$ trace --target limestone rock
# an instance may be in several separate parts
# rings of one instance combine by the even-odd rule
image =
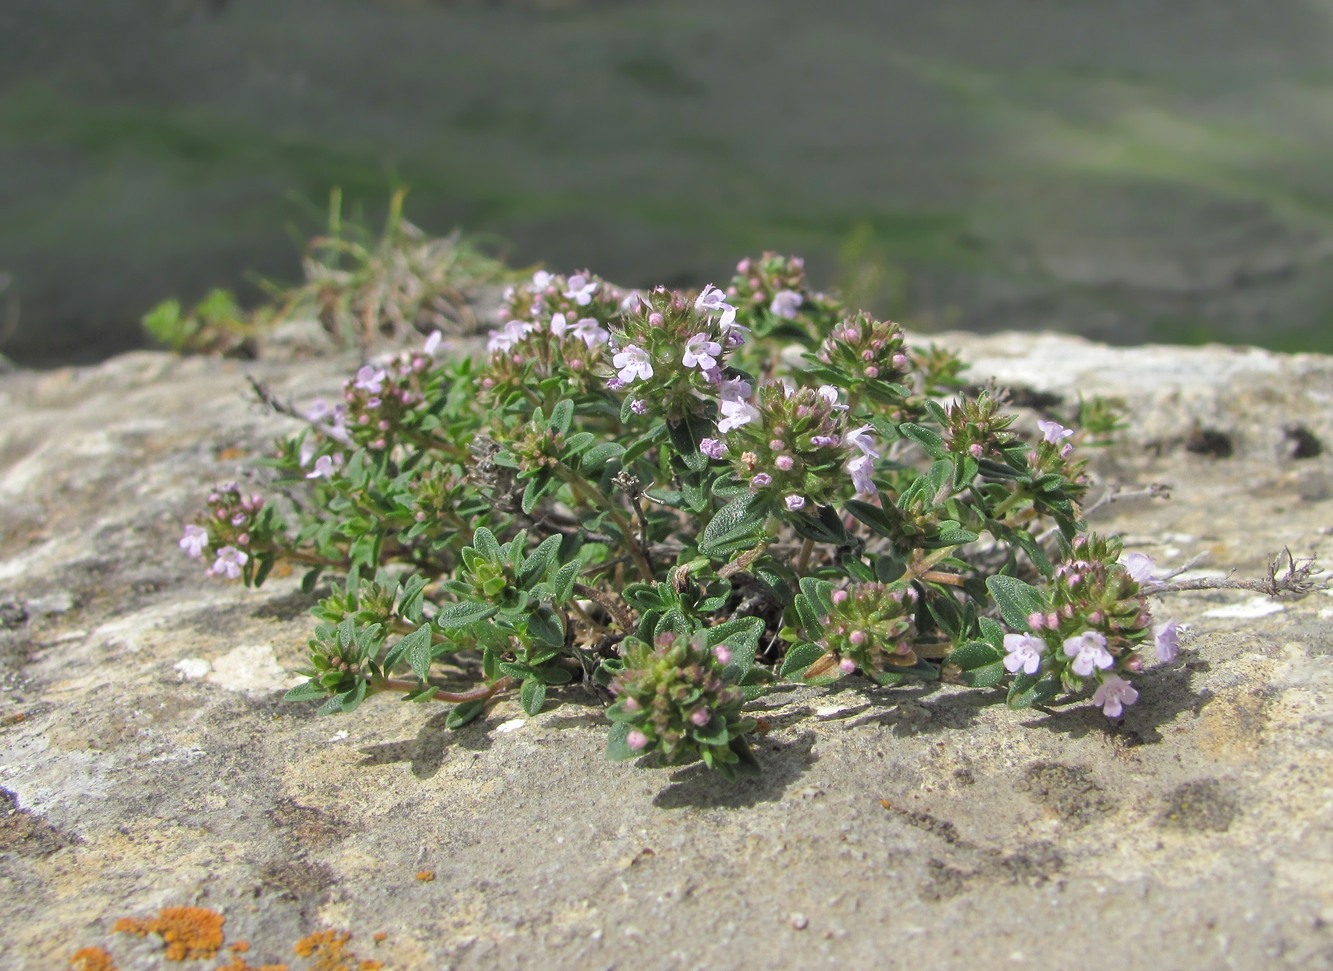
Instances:
[[[375,697],[353,717],[326,720],[278,699],[309,635],[309,598],[281,577],[257,593],[209,580],[176,548],[180,530],[212,483],[245,475],[245,461],[288,427],[247,402],[247,373],[297,401],[335,393],[352,360],[241,363],[136,352],[92,368],[0,375],[0,886],[0,952],[8,969],[63,968],[78,947],[106,947],[122,969],[159,967],[160,941],[112,933],[115,919],[197,904],[224,913],[227,941],[249,940],[251,963],[291,961],[294,941],[322,927],[354,931],[348,947],[395,968],[784,967],[989,967],[1091,962],[1112,968],[1333,966],[1333,596],[1274,602],[1225,591],[1178,595],[1157,610],[1190,624],[1180,662],[1138,676],[1141,700],[1117,726],[1088,706],[1013,713],[991,696],[949,687],[798,689],[768,698],[760,778],[732,786],[696,767],[669,774],[605,761],[600,710],[575,693],[531,720],[510,700],[459,732],[444,728],[444,710]],[[1015,385],[1031,413],[1070,419],[1079,394],[1119,394],[1134,410],[1123,442],[1094,460],[1099,477],[1131,487],[1168,481],[1173,498],[1113,503],[1095,522],[1168,566],[1206,552],[1206,568],[1260,575],[1273,552],[1333,554],[1333,359],[1211,347],[1113,349],[1071,338],[1016,335],[935,337],[973,361],[972,378]]]

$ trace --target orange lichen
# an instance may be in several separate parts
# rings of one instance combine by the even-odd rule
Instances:
[[[250,948],[250,943],[244,940],[240,940],[228,946],[229,950],[235,953],[246,953]]]
[[[297,942],[293,949],[300,956],[314,960],[310,971],[380,971],[383,967],[381,962],[373,960],[362,960],[356,954],[347,952],[347,945],[351,938],[349,933],[330,930],[326,930],[313,933]]]
[[[428,869],[424,869],[415,873],[415,877],[418,881],[427,882],[432,882],[435,878],[435,871]]]
[[[251,965],[241,956],[235,956],[230,963],[218,967],[215,971],[288,971],[288,966],[284,964],[266,964],[257,966]]]
[[[75,952],[70,959],[70,965],[71,971],[118,971],[110,954],[104,949],[100,947],[86,947]]]
[[[171,961],[213,958],[224,943],[222,928],[226,917],[214,911],[196,907],[162,908],[156,918],[147,919],[133,918],[120,918],[114,926],[112,931],[133,934],[143,937],[153,933],[160,935],[166,947],[164,958]]]
[[[372,937],[373,941],[377,944],[381,943],[386,940],[388,936],[386,932],[377,932]]]

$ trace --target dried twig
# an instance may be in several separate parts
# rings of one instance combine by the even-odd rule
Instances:
[[[1300,597],[1329,586],[1329,579],[1317,566],[1314,556],[1297,561],[1286,546],[1269,564],[1266,579],[1237,579],[1232,575],[1220,578],[1208,578],[1160,583],[1147,587],[1146,593],[1166,593],[1218,589],[1237,589],[1254,591],[1274,597],[1285,595]]]

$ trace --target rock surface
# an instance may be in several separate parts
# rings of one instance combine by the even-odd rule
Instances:
[[[5,968],[61,969],[79,947],[104,947],[122,970],[161,967],[161,939],[112,932],[118,917],[150,918],[163,907],[200,906],[226,915],[226,940],[251,942],[243,958],[306,967],[291,945],[320,927],[351,931],[355,953],[396,968],[1054,967],[1060,958],[1109,967],[1333,968],[1333,596],[1281,602],[1238,592],[1181,593],[1156,609],[1191,625],[1179,663],[1138,676],[1142,697],[1119,726],[1081,703],[1051,712],[1009,712],[994,696],[950,687],[799,689],[767,698],[762,777],[732,786],[696,767],[668,774],[605,761],[600,711],[574,692],[533,719],[506,699],[482,722],[448,732],[443,711],[376,697],[352,718],[315,719],[312,706],[280,703],[311,627],[295,577],[275,579],[259,593],[205,579],[175,543],[210,483],[243,475],[241,465],[285,426],[246,402],[244,375],[253,374],[298,401],[335,391],[351,360],[242,364],[136,352],[90,369],[0,375],[0,929]],[[1297,555],[1333,554],[1333,359],[1211,347],[1114,349],[1064,337],[946,335],[982,381],[991,375],[1049,414],[1070,419],[1079,392],[1120,394],[1136,412],[1120,444],[1095,459],[1099,478],[1132,487],[1170,482],[1172,499],[1115,502],[1095,522],[1168,566],[1207,553],[1207,568],[1256,576],[1284,545]]]

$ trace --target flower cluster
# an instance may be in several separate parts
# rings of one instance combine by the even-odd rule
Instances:
[[[878,491],[872,476],[874,460],[881,457],[875,445],[873,426],[866,424],[850,430],[847,426],[848,406],[840,401],[838,389],[828,385],[815,388],[794,388],[780,381],[769,382],[753,399],[748,382],[737,379],[721,382],[717,438],[705,439],[700,448],[712,459],[727,457],[736,479],[749,485],[750,490],[774,497],[773,506],[794,513],[821,505],[846,492],[849,480],[854,492],[868,495]]]
[[[193,559],[213,560],[205,572],[210,576],[234,580],[244,577],[248,582],[254,573],[254,558],[256,549],[267,550],[272,538],[272,517],[263,497],[256,493],[247,493],[234,481],[218,487],[208,495],[208,509],[192,523],[186,525],[178,546]]]
[[[491,356],[489,373],[481,386],[489,401],[502,401],[515,394],[524,394],[537,383],[557,374],[564,380],[567,393],[579,395],[591,393],[596,386],[595,370],[602,361],[610,335],[606,327],[637,301],[637,294],[625,294],[588,272],[565,277],[538,270],[527,284],[508,288],[500,312],[502,326],[490,332],[486,347]]]
[[[766,252],[760,258],[744,258],[737,264],[735,274],[726,290],[727,297],[739,308],[746,324],[754,328],[757,335],[766,336],[785,327],[809,333],[814,322],[842,314],[841,302],[822,293],[812,292],[807,285],[803,259]]]
[[[845,376],[846,390],[853,396],[867,395],[881,399],[892,399],[898,395],[894,386],[908,382],[913,363],[907,349],[903,331],[896,323],[877,320],[863,311],[837,323],[820,344],[815,358],[825,367],[838,369]],[[909,416],[903,412],[893,415],[900,420]]]
[[[1069,691],[1079,691],[1086,679],[1093,679],[1097,687],[1092,699],[1110,718],[1120,717],[1125,706],[1135,703],[1139,693],[1121,674],[1141,671],[1143,662],[1134,651],[1153,634],[1149,610],[1142,589],[1152,578],[1153,563],[1145,554],[1131,554],[1118,562],[1119,543],[1094,535],[1077,537],[1070,557],[1054,567],[1047,608],[1031,612],[1026,619],[1027,631],[1004,635],[1004,668],[1011,673],[1034,677],[1044,674],[1054,676]],[[1164,664],[1175,660],[1178,648],[1178,626],[1171,620],[1155,630],[1156,656]]]
[[[724,377],[728,352],[744,343],[744,329],[736,323],[736,312],[717,288],[710,286],[695,297],[661,288],[635,297],[634,306],[611,327],[613,356],[605,387],[623,396],[630,413],[679,423],[706,414],[707,402],[722,390],[737,379]]]
[[[817,677],[821,668],[835,666],[841,674],[850,674],[857,670],[878,681],[889,669],[911,667],[919,661],[912,645],[915,632],[914,616],[918,593],[909,585],[901,583],[889,585],[873,581],[835,590],[830,595],[831,611],[820,619],[824,632],[816,643],[825,650],[825,661],[806,676]]]
[[[630,638],[624,650],[624,669],[610,686],[617,700],[607,712],[618,730],[612,741],[623,744],[622,756],[658,753],[668,765],[702,759],[710,766],[732,772],[751,759],[744,737],[755,729],[756,721],[741,714],[746,695],[727,673],[732,651],[722,643],[709,649],[702,634],[684,635],[667,632],[656,637],[653,644]]]

